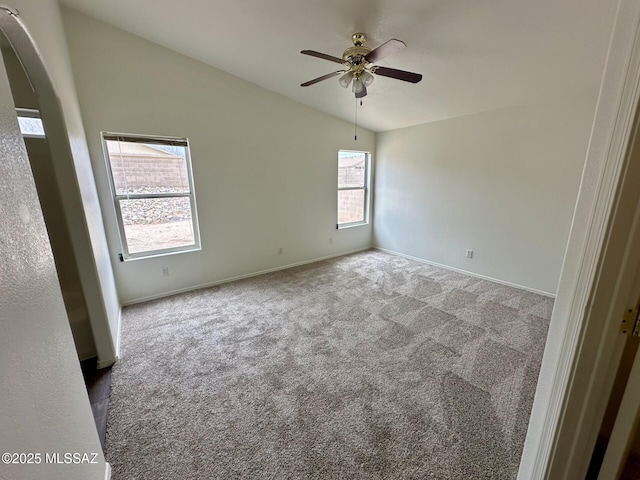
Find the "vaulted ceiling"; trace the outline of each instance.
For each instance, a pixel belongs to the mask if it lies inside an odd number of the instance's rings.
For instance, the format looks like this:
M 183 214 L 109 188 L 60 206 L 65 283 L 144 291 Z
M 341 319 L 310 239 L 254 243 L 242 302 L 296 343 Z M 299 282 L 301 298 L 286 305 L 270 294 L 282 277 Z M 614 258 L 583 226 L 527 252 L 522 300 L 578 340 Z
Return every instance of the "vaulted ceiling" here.
M 359 124 L 374 131 L 384 131 L 469 114 L 566 96 L 576 92 L 597 92 L 604 64 L 617 1 L 612 0 L 207 0 L 63 0 L 64 4 L 127 31 L 206 63 L 272 91 L 327 113 L 350 121 L 354 119 L 355 99 L 350 90 L 341 88 L 336 77 L 302 89 L 300 83 L 341 68 L 333 62 L 299 54 L 305 48 L 339 57 L 351 43 L 353 32 L 363 32 L 368 36 L 367 45 L 373 48 L 391 38 L 403 39 L 407 47 L 376 64 L 424 74 L 422 82 L 414 84 L 377 76 L 357 113 Z

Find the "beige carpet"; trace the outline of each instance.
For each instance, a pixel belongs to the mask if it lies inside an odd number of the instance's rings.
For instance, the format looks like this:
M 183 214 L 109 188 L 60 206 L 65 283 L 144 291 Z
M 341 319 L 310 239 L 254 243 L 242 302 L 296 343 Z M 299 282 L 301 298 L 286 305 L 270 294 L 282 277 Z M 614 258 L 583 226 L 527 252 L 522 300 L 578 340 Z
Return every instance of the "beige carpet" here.
M 258 479 L 514 479 L 517 472 L 553 302 L 549 298 L 376 251 L 368 251 L 130 307 L 123 310 L 121 358 L 114 368 L 106 445 L 107 460 L 113 465 L 113 480 Z

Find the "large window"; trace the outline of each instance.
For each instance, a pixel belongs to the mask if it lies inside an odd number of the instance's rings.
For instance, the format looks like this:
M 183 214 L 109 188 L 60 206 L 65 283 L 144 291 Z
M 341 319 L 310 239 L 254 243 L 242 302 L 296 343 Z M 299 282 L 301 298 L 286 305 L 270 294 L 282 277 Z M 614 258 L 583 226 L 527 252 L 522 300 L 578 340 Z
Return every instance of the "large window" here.
M 123 249 L 122 255 L 125 260 L 162 254 L 200 249 L 200 243 L 190 157 L 187 139 L 117 134 L 103 132 L 102 137 Z
M 338 199 L 337 224 L 338 228 L 359 225 L 368 223 L 369 183 L 369 170 L 370 156 L 368 152 L 350 151 L 341 150 L 338 155 Z

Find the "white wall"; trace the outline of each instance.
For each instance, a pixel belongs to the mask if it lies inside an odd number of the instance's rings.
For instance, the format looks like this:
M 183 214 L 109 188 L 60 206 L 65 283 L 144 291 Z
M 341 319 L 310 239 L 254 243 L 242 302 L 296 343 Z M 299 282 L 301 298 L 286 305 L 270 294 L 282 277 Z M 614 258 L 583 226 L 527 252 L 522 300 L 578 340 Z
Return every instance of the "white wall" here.
M 596 93 L 556 100 L 549 103 L 498 110 L 377 134 L 376 199 L 373 238 L 376 246 L 544 292 L 555 294 L 577 194 L 596 102 Z M 474 250 L 473 259 L 465 258 L 466 249 Z
M 375 134 L 361 129 L 356 143 L 353 137 L 353 125 L 309 108 L 216 69 L 69 9 L 63 9 L 63 17 L 79 97 L 99 192 L 120 299 L 123 303 L 241 275 L 371 246 L 371 226 L 336 231 L 336 198 L 337 154 L 339 149 L 359 149 L 374 152 Z M 203 251 L 120 263 L 116 257 L 121 250 L 100 140 L 100 131 L 182 136 L 189 137 Z M 170 275 L 162 278 L 161 269 L 168 265 Z M 279 247 L 284 247 L 284 255 L 276 254 Z
M 57 278 L 52 254 L 25 148 L 18 127 L 3 62 L 0 60 L 0 180 L 0 255 L 0 358 L 0 453 L 41 453 L 40 464 L 24 465 L 0 464 L 0 480 L 46 479 L 51 480 L 104 480 L 106 467 L 79 365 Z M 67 452 L 96 454 L 96 465 L 53 465 L 45 463 L 45 454 L 57 453 L 63 455 Z
M 101 213 L 85 136 L 58 3 L 54 0 L 10 0 L 5 4 L 18 10 L 21 18 L 32 36 L 41 54 L 61 103 L 72 155 L 71 161 L 65 162 L 58 158 L 55 162 L 56 180 L 63 195 L 62 199 L 75 256 L 78 262 L 80 277 L 89 315 L 99 362 L 106 366 L 115 360 L 117 334 L 120 310 L 104 229 L 101 219 Z M 44 109 L 46 98 L 39 98 L 40 106 Z

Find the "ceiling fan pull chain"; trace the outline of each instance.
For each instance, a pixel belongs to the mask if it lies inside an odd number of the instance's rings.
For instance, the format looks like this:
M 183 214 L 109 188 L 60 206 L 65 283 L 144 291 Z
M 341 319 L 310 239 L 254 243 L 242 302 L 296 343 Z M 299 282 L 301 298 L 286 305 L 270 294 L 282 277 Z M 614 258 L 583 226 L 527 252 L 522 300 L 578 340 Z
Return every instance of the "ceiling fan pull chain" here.
M 356 96 L 355 110 L 355 114 L 354 133 L 354 140 L 358 141 L 357 140 L 357 112 L 358 100 Z

